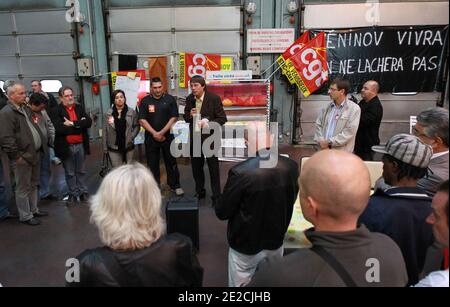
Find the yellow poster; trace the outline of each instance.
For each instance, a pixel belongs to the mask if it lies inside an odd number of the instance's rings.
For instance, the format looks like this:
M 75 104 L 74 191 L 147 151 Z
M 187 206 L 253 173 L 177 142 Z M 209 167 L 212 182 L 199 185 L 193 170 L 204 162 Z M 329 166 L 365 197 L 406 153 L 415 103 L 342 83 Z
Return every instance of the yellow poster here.
M 117 72 L 112 72 L 111 76 L 112 84 L 112 88 L 113 90 L 117 87 L 114 86 L 116 86 Z
M 180 88 L 186 88 L 186 54 L 184 53 L 180 53 L 179 58 L 179 84 Z
M 221 70 L 224 71 L 230 71 L 234 70 L 234 62 L 232 57 L 222 57 L 221 60 Z

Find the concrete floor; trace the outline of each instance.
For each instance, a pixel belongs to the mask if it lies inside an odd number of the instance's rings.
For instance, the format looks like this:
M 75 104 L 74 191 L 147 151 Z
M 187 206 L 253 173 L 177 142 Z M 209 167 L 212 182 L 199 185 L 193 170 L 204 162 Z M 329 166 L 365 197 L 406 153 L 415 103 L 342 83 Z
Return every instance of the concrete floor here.
M 32 227 L 20 224 L 12 219 L 0 223 L 0 283 L 7 287 L 24 286 L 65 286 L 66 260 L 78 255 L 86 249 L 93 248 L 101 245 L 96 229 L 89 221 L 89 204 L 84 204 L 68 208 L 63 201 L 43 201 L 40 205 L 41 209 L 49 212 L 51 216 L 41 219 L 43 225 L 36 227 Z M 227 287 L 227 258 L 228 246 L 226 236 L 227 223 L 218 220 L 207 199 L 200 203 L 199 221 L 200 231 L 200 245 L 199 260 L 204 269 L 204 287 Z M 93 155 L 88 157 L 88 184 L 91 194 L 95 193 L 99 186 L 101 180 L 98 174 L 101 162 L 101 151 L 99 145 L 93 144 Z M 179 163 L 182 185 L 187 195 L 194 195 L 194 186 L 190 164 L 184 160 Z M 300 157 L 310 155 L 314 151 L 310 148 L 294 148 L 290 146 L 282 146 L 279 152 L 289 154 L 295 161 L 300 161 Z M 63 194 L 64 186 L 63 170 L 61 166 L 52 166 L 53 170 L 52 188 Z M 220 163 L 222 187 L 225 184 L 228 172 L 234 163 Z M 170 196 L 169 192 L 163 191 L 164 196 Z M 210 177 L 205 166 L 206 178 Z M 206 191 L 210 191 L 209 185 Z

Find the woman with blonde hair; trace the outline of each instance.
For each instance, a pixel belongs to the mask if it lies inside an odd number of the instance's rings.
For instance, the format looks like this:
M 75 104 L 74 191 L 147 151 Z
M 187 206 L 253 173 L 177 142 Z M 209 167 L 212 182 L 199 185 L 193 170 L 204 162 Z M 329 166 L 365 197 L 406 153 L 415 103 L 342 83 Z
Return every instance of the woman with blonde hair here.
M 105 246 L 91 250 L 87 250 L 77 257 L 80 263 L 80 282 L 67 285 L 69 286 L 111 286 L 116 287 L 125 286 L 168 287 L 198 287 L 202 285 L 203 270 L 200 266 L 189 238 L 179 234 L 165 235 L 165 223 L 161 215 L 161 194 L 156 182 L 147 168 L 139 164 L 133 164 L 120 167 L 114 170 L 106 176 L 97 193 L 91 200 L 91 221 L 98 227 L 101 240 Z
M 104 152 L 109 154 L 111 161 L 113 167 L 118 167 L 124 164 L 132 162 L 134 153 L 134 141 L 140 130 L 140 126 L 138 122 L 138 114 L 126 104 L 126 97 L 124 91 L 120 90 L 115 90 L 112 95 L 113 105 L 111 109 L 107 112 L 104 124 L 104 133 L 103 142 Z

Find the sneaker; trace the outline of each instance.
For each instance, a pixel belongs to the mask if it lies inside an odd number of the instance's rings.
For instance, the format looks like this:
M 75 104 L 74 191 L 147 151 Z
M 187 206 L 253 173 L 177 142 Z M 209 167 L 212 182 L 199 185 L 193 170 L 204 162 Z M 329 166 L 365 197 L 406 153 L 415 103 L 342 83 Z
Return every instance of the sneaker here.
M 64 201 L 66 201 L 68 206 L 77 205 L 75 204 L 79 203 L 78 197 L 76 197 L 72 195 L 71 195 L 67 198 L 68 199 Z
M 41 224 L 42 223 L 38 220 L 34 218 L 31 219 L 26 221 L 20 221 L 20 223 L 25 224 L 31 226 L 37 226 Z
M 174 192 L 176 195 L 177 196 L 183 196 L 185 193 L 183 189 L 182 188 L 178 188 L 174 190 Z

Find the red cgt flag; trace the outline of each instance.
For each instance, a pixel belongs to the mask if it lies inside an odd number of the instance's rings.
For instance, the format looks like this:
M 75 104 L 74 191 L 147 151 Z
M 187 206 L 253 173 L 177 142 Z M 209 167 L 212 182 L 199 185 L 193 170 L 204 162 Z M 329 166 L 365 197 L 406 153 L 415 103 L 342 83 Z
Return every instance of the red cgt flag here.
M 181 53 L 180 56 L 179 74 L 180 78 L 179 85 L 182 88 L 187 88 L 190 80 L 194 75 L 199 75 L 206 78 L 206 71 L 221 71 L 221 55 L 215 54 L 205 54 L 185 53 Z
M 329 69 L 327 61 L 326 36 L 324 32 L 320 32 L 317 36 L 307 43 L 291 57 L 286 62 L 285 68 L 287 72 L 286 74 L 289 80 L 293 80 L 295 84 L 299 87 L 305 97 L 309 96 L 320 88 L 328 79 L 328 71 Z
M 300 51 L 310 40 L 309 37 L 311 32 L 307 31 L 305 32 L 304 32 L 302 36 L 296 41 L 279 57 L 277 61 L 279 65 L 283 67 L 284 66 L 286 61 L 290 59 L 292 57 L 296 55 L 296 52 Z

